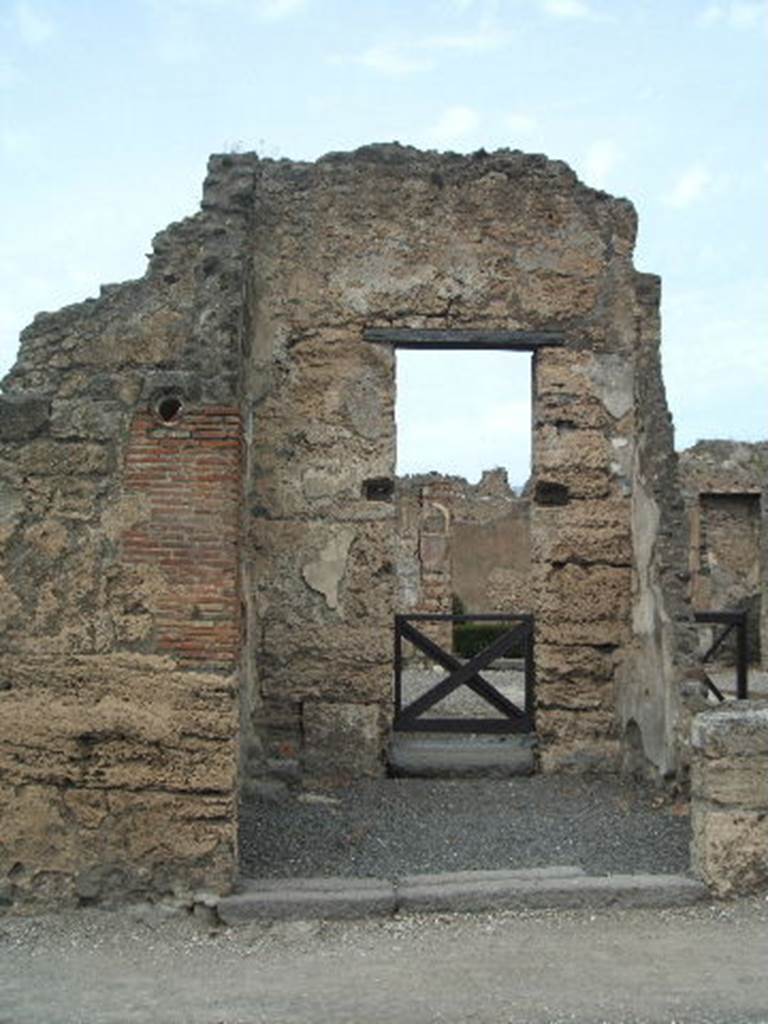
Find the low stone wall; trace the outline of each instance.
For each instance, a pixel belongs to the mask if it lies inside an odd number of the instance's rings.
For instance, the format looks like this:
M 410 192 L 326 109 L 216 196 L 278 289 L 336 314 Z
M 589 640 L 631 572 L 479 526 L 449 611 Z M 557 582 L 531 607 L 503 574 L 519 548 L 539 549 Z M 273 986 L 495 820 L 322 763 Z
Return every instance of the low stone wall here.
M 717 895 L 726 896 L 746 893 L 768 887 L 768 701 L 751 701 L 728 704 L 696 716 L 692 726 L 692 867 Z

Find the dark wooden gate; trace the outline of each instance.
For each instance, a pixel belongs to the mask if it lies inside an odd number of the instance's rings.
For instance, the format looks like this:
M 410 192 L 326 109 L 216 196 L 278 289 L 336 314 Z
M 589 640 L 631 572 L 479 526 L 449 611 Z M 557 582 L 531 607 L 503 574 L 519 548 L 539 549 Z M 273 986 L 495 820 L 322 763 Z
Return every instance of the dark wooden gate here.
M 532 615 L 491 614 L 457 615 L 419 613 L 395 616 L 395 714 L 393 728 L 397 731 L 421 731 L 479 733 L 527 733 L 534 731 L 534 662 L 533 619 Z M 465 663 L 439 645 L 414 626 L 413 622 L 509 622 L 511 627 Z M 403 640 L 408 641 L 449 672 L 447 676 L 407 705 L 403 706 Z M 495 661 L 523 647 L 525 686 L 524 708 L 518 707 L 480 674 Z M 421 717 L 431 708 L 461 686 L 466 686 L 498 712 L 501 717 Z
M 747 612 L 740 610 L 725 610 L 723 611 L 697 612 L 694 617 L 696 623 L 722 625 L 726 627 L 714 640 L 701 658 L 702 663 L 706 663 L 712 659 L 731 632 L 736 629 L 736 699 L 748 699 L 748 655 Z M 706 677 L 706 685 L 720 702 L 724 702 L 726 698 L 720 690 L 710 678 Z

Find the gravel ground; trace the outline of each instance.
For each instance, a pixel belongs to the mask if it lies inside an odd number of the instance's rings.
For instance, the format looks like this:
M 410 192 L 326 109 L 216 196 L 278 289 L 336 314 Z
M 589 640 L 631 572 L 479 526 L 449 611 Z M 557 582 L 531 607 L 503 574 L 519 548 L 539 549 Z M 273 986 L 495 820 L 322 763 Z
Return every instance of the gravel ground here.
M 565 776 L 506 780 L 440 780 L 392 779 L 369 781 L 319 794 L 275 788 L 266 799 L 251 798 L 240 808 L 241 870 L 248 877 L 350 876 L 395 878 L 407 873 L 531 867 L 558 864 L 577 864 L 589 873 L 679 873 L 688 871 L 690 830 L 686 804 L 671 805 L 656 792 L 616 780 Z M 445 716 L 498 714 L 463 686 L 438 705 Z M 486 670 L 483 676 L 518 705 L 523 703 L 523 674 L 516 667 Z M 404 673 L 403 694 L 407 703 L 444 677 L 443 669 L 410 668 Z M 750 670 L 750 691 L 756 697 L 768 695 L 768 673 Z M 726 693 L 735 685 L 735 671 L 727 669 L 711 673 Z
M 613 780 L 566 776 L 538 776 L 505 780 L 446 780 L 390 779 L 361 782 L 341 789 L 285 794 L 279 799 L 250 801 L 241 808 L 241 871 L 248 877 L 353 876 L 393 878 L 409 873 L 512 868 L 554 865 L 579 865 L 590 874 L 646 872 L 653 873 L 683 873 L 688 870 L 690 829 L 686 805 L 666 802 L 657 793 Z
M 464 716 L 473 717 L 501 717 L 498 711 L 482 698 L 478 696 L 466 686 L 460 686 L 431 709 L 428 714 L 444 717 Z M 403 692 L 403 703 L 408 704 L 447 677 L 447 672 L 438 666 L 430 668 L 409 668 L 404 671 L 402 684 Z M 522 708 L 524 704 L 524 674 L 519 668 L 510 669 L 486 669 L 481 674 L 484 679 L 515 704 Z

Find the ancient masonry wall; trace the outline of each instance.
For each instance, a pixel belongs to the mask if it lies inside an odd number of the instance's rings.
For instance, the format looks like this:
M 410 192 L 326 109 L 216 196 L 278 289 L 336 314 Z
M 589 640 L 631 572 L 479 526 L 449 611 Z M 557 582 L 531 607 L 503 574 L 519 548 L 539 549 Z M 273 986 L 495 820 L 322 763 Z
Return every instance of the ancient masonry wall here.
M 241 653 L 239 555 L 242 462 L 238 364 L 242 331 L 242 235 L 247 219 L 239 202 L 236 174 L 219 189 L 214 173 L 207 184 L 206 211 L 157 235 L 147 276 L 139 281 L 103 289 L 101 298 L 38 317 L 23 334 L 20 357 L 0 399 L 0 612 L 3 640 L 0 704 L 0 901 L 79 901 L 185 891 L 202 886 L 227 889 L 236 866 L 236 785 L 238 758 L 238 670 Z
M 689 543 L 685 512 L 680 489 L 672 420 L 667 406 L 660 365 L 660 279 L 653 275 L 639 275 L 636 297 L 636 333 L 632 399 L 635 412 L 635 444 L 617 453 L 627 472 L 626 485 L 632 496 L 632 636 L 624 663 L 617 677 L 619 714 L 625 731 L 623 755 L 626 767 L 663 777 L 687 770 L 689 713 L 680 700 L 685 685 L 670 686 L 668 680 L 677 673 L 678 679 L 697 674 L 696 635 L 691 619 L 686 556 Z
M 671 537 L 686 526 L 674 513 L 673 476 L 655 470 L 672 457 L 671 432 L 654 429 L 653 416 L 668 421 L 658 362 L 657 282 L 631 267 L 636 221 L 631 204 L 585 189 L 563 164 L 515 153 L 438 156 L 392 146 L 331 155 L 314 164 L 260 163 L 253 246 L 253 331 L 247 390 L 254 402 L 250 490 L 250 551 L 256 715 L 266 732 L 270 760 L 304 758 L 316 770 L 343 772 L 354 751 L 355 771 L 382 771 L 383 728 L 391 716 L 391 617 L 395 587 L 396 538 L 393 502 L 371 500 L 366 481 L 392 478 L 394 461 L 393 351 L 362 341 L 366 327 L 539 330 L 562 331 L 566 347 L 540 349 L 534 359 L 534 477 L 532 489 L 532 581 L 537 622 L 538 716 L 544 769 L 618 766 L 624 727 L 654 734 L 643 742 L 652 771 L 675 771 L 675 616 L 660 580 L 659 534 Z M 643 389 L 653 396 L 653 413 L 640 410 Z M 313 735 L 306 711 L 324 723 Z M 657 624 L 669 634 L 658 643 Z
M 618 766 L 623 732 L 636 729 L 653 771 L 674 771 L 677 674 L 685 662 L 685 522 L 674 496 L 672 449 L 658 361 L 657 283 L 631 266 L 637 218 L 630 203 L 584 187 L 565 164 L 516 152 L 437 155 L 391 145 L 326 156 L 314 164 L 261 160 L 252 154 L 211 158 L 201 213 L 159 235 L 144 279 L 104 289 L 102 297 L 34 320 L 0 402 L 2 680 L 0 684 L 0 871 L 6 898 L 75 899 L 230 885 L 235 871 L 237 781 L 275 770 L 327 778 L 380 774 L 391 712 L 392 624 L 396 590 L 394 351 L 362 338 L 369 327 L 559 331 L 565 346 L 540 348 L 533 359 L 532 604 L 537 623 L 538 720 L 544 769 Z
M 749 647 L 753 662 L 765 664 L 768 657 L 768 442 L 752 444 L 722 440 L 701 441 L 680 454 L 681 483 L 690 525 L 691 598 L 696 611 L 742 609 L 748 611 Z

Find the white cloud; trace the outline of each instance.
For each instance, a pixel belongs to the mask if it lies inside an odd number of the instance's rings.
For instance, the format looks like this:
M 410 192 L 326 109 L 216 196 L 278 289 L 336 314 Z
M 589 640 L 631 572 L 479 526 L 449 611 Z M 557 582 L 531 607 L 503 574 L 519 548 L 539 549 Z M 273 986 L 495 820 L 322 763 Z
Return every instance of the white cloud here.
M 476 128 L 480 120 L 478 113 L 473 109 L 464 105 L 456 105 L 445 109 L 430 133 L 431 138 L 439 145 L 445 145 L 455 143 L 463 139 Z
M 14 11 L 17 28 L 21 37 L 26 44 L 33 47 L 42 45 L 52 37 L 55 31 L 55 25 L 52 20 L 25 0 L 21 0 L 15 7 Z
M 702 163 L 695 163 L 682 172 L 670 190 L 663 199 L 668 206 L 681 209 L 685 208 L 700 200 L 709 189 L 712 183 L 712 175 Z
M 592 12 L 587 4 L 580 0 L 541 0 L 541 8 L 545 13 L 557 18 L 566 19 L 583 19 L 592 17 Z
M 584 159 L 584 175 L 589 184 L 598 188 L 603 188 L 606 184 L 616 166 L 621 162 L 622 156 L 620 149 L 612 140 L 596 140 L 588 149 Z
M 758 27 L 761 23 L 768 24 L 768 2 L 764 0 L 731 0 L 733 2 L 711 3 L 700 13 L 697 20 L 701 24 L 706 26 L 721 25 L 735 29 L 748 29 Z
M 338 56 L 331 58 L 331 63 L 355 63 L 387 75 L 397 77 L 430 70 L 433 66 L 433 61 L 423 57 L 418 58 L 409 56 L 392 47 L 382 45 L 370 47 L 358 55 L 344 57 Z

